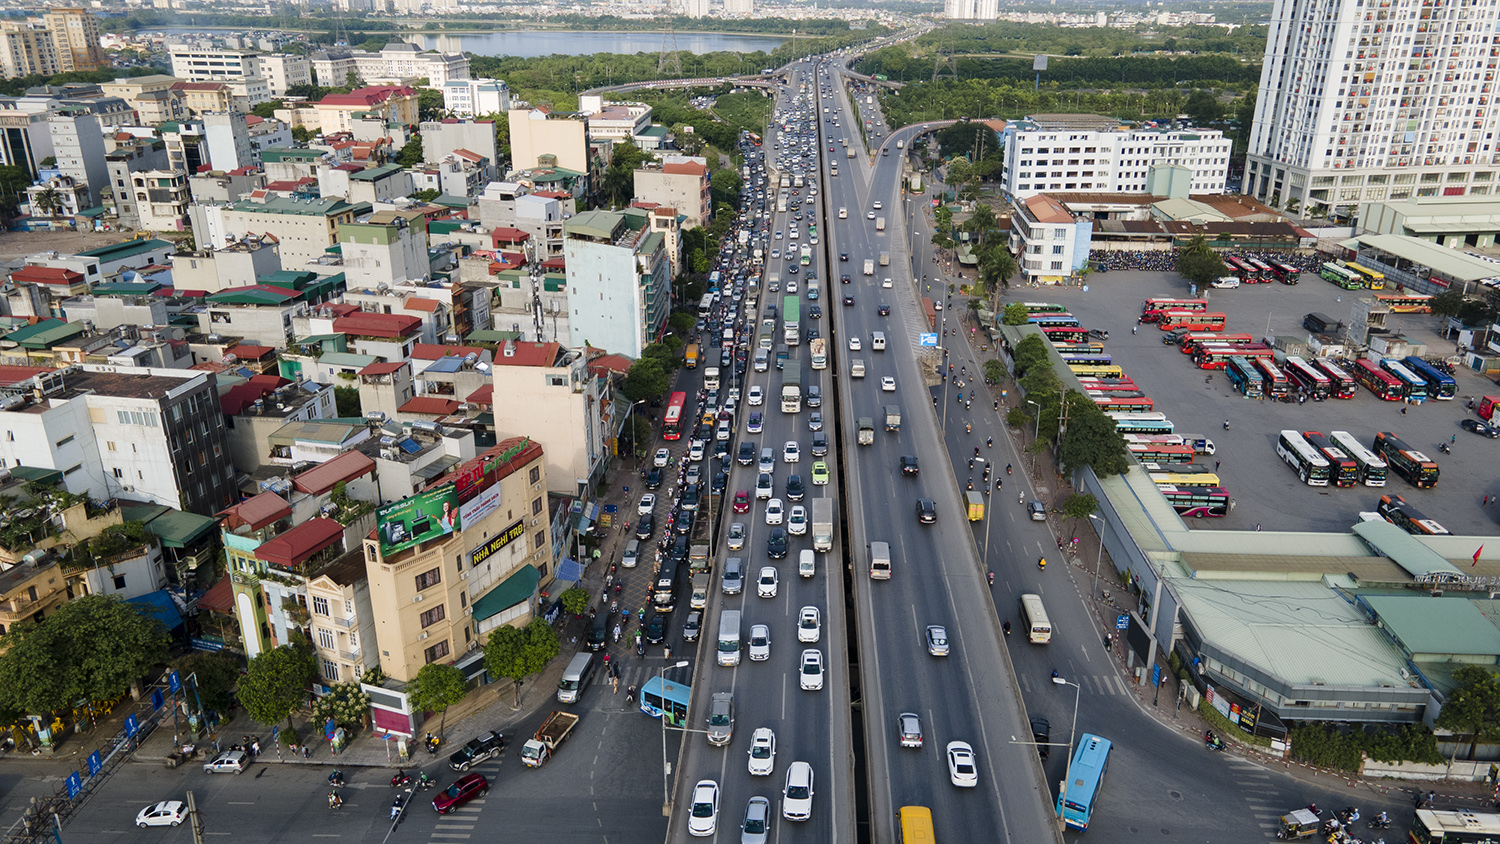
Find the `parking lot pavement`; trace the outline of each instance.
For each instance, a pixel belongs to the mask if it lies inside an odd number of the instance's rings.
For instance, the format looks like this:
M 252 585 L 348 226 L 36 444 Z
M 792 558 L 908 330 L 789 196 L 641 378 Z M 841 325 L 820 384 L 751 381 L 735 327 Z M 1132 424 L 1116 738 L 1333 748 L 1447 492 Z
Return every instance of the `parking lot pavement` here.
M 1225 373 L 1199 370 L 1175 348 L 1161 343 L 1164 332 L 1149 324 L 1131 332 L 1141 302 L 1151 296 L 1187 296 L 1187 282 L 1173 273 L 1117 271 L 1090 276 L 1087 293 L 1078 287 L 1028 289 L 1016 299 L 1063 303 L 1087 328 L 1109 330 L 1108 353 L 1175 424 L 1177 433 L 1202 434 L 1215 441 L 1217 452 L 1197 457 L 1197 463 L 1215 466 L 1236 503 L 1228 518 L 1191 520 L 1189 527 L 1233 530 L 1334 531 L 1349 529 L 1361 511 L 1373 511 L 1382 493 L 1395 493 L 1455 534 L 1493 534 L 1500 519 L 1500 480 L 1492 470 L 1500 459 L 1500 440 L 1488 440 L 1457 427 L 1466 415 L 1465 397 L 1500 394 L 1500 386 L 1470 371 L 1458 371 L 1458 399 L 1412 406 L 1382 401 L 1361 387 L 1354 399 L 1295 404 L 1246 400 L 1233 390 Z M 1282 429 L 1350 432 L 1368 447 L 1378 431 L 1391 431 L 1438 462 L 1442 475 L 1435 489 L 1419 490 L 1392 473 L 1385 488 L 1327 488 L 1303 486 L 1274 450 Z M 1211 309 L 1228 314 L 1228 332 L 1308 337 L 1300 322 L 1307 312 L 1320 312 L 1348 322 L 1356 291 L 1346 291 L 1306 273 L 1299 285 L 1260 284 L 1210 293 Z M 1423 315 L 1392 315 L 1398 328 L 1411 342 L 1425 344 L 1430 355 L 1454 353 L 1453 344 L 1437 335 L 1437 318 Z M 1441 454 L 1437 446 L 1454 438 L 1452 455 Z

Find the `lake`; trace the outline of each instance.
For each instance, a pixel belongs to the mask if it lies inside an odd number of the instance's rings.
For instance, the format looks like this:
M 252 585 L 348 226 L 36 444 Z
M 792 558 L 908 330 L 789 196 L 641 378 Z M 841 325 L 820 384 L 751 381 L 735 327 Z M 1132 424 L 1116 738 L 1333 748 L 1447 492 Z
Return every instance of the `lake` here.
M 555 54 L 584 55 L 596 53 L 633 54 L 640 52 L 657 53 L 662 48 L 664 34 L 660 32 L 620 31 L 507 31 L 442 34 L 420 33 L 400 33 L 404 39 L 420 44 L 424 49 L 435 49 L 445 52 L 469 52 L 486 56 L 542 57 Z M 678 50 L 699 54 L 718 52 L 771 52 L 785 41 L 784 37 L 713 33 L 679 33 L 675 37 Z

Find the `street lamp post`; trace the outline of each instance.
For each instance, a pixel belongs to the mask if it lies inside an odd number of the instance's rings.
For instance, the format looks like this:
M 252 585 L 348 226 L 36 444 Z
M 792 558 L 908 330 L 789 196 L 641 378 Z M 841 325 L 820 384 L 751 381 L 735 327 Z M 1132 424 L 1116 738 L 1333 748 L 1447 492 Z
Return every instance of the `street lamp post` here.
M 1032 446 L 1032 471 L 1035 472 L 1036 468 L 1036 446 L 1039 439 L 1040 407 L 1039 403 L 1028 400 L 1024 403 L 1037 407 L 1034 429 L 1034 436 Z
M 635 430 L 631 427 L 630 432 L 631 447 L 636 463 L 636 469 L 639 469 L 639 445 L 635 434 Z M 622 425 L 622 429 L 631 422 L 633 415 L 634 409 L 648 400 L 643 399 L 633 402 L 628 408 L 624 421 Z
M 1057 810 L 1057 817 L 1063 828 L 1066 829 L 1065 815 L 1066 795 L 1070 779 L 1074 742 L 1076 738 L 1076 725 L 1081 689 L 1080 685 L 1058 677 L 1053 682 L 1063 685 L 1075 687 L 1075 704 L 1072 722 L 1070 729 L 1064 779 L 1060 787 Z
M 1099 541 L 1099 548 L 1096 558 L 1096 565 L 1094 574 L 1093 595 L 1099 595 L 1098 583 L 1100 566 L 1102 562 L 1103 534 L 1105 523 L 1103 519 L 1094 514 L 1090 513 L 1088 518 L 1099 523 L 1096 529 Z
M 662 759 L 664 799 L 662 806 L 662 814 L 665 818 L 670 816 L 670 794 L 668 780 L 670 770 L 668 766 L 666 737 L 667 731 L 668 708 L 665 698 L 665 682 L 664 675 L 666 670 L 684 667 L 690 664 L 690 661 L 683 660 L 670 665 L 664 665 L 658 672 L 663 688 L 663 704 L 661 717 Z

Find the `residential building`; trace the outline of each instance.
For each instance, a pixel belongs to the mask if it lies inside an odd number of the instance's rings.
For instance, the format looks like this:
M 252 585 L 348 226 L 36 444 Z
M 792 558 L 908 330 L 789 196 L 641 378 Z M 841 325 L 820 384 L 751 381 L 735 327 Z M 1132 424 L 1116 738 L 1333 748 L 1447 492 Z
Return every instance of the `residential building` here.
M 105 280 L 126 270 L 140 270 L 150 267 L 165 267 L 169 265 L 169 257 L 176 249 L 172 242 L 153 238 L 130 240 L 80 252 L 74 258 L 85 266 L 91 262 L 97 262 L 99 273 Z M 34 263 L 34 257 L 26 259 L 28 263 Z M 86 276 L 92 278 L 87 270 L 82 270 Z
M 289 181 L 294 182 L 308 177 L 317 178 L 319 166 L 339 163 L 330 150 L 293 147 L 265 149 L 261 154 L 261 162 L 265 172 L 267 182 Z
M 273 462 L 284 462 L 289 465 L 308 462 L 322 462 L 335 455 L 326 455 L 315 461 L 300 460 L 275 461 L 271 436 L 289 427 L 300 428 L 302 423 L 335 417 L 336 410 L 332 386 L 311 381 L 293 382 L 275 375 L 261 374 L 230 387 L 218 396 L 225 420 L 226 440 L 230 461 L 237 471 L 248 475 Z
M 661 334 L 671 307 L 670 264 L 662 234 L 650 231 L 644 211 L 628 210 L 621 212 L 590 211 L 577 215 L 565 223 L 565 254 L 570 315 L 571 347 L 594 346 L 634 358 Z
M 399 165 L 390 164 L 368 167 L 354 163 L 320 166 L 317 171 L 319 191 L 323 197 L 343 197 L 352 203 L 391 204 L 411 195 L 414 191 L 412 174 Z
M 246 167 L 231 171 L 205 170 L 200 169 L 188 171 L 190 189 L 195 203 L 226 203 L 239 200 L 260 189 L 264 189 L 266 182 L 264 172 L 257 168 Z
M 49 131 L 59 172 L 88 189 L 87 208 L 101 203 L 101 192 L 109 183 L 103 132 L 100 122 L 95 115 L 61 112 L 49 117 Z
M 309 577 L 305 587 L 311 627 L 310 635 L 321 684 L 327 686 L 359 680 L 367 670 L 380 664 L 375 635 L 375 618 L 366 571 L 365 554 L 363 548 L 354 548 Z
M 168 167 L 169 159 L 165 142 L 160 140 L 133 140 L 129 142 L 117 142 L 114 150 L 106 156 L 106 166 L 108 173 L 107 195 L 112 198 L 119 227 L 125 229 L 141 229 L 141 215 L 135 200 L 135 192 L 132 188 L 132 176 L 136 173 L 151 170 L 161 170 Z
M 604 469 L 606 460 L 605 433 L 601 419 L 609 399 L 600 393 L 607 381 L 590 376 L 584 348 L 569 349 L 555 342 L 503 342 L 490 364 L 491 395 L 497 399 L 485 402 L 493 413 L 495 430 L 500 437 L 525 435 L 542 445 L 546 456 L 548 491 L 571 496 L 585 496 Z
M 256 57 L 258 74 L 266 79 L 270 94 L 274 98 L 286 96 L 288 89 L 294 86 L 313 84 L 311 61 L 306 55 L 280 54 L 261 54 Z
M 93 197 L 87 184 L 49 168 L 43 171 L 39 180 L 26 189 L 31 225 L 36 225 L 39 220 L 66 220 L 71 228 L 71 221 L 93 206 Z
M 118 78 L 111 82 L 103 83 L 101 87 L 106 95 L 121 98 L 135 110 L 140 124 L 146 126 L 155 126 L 168 121 L 179 120 L 187 116 L 182 93 L 172 88 L 179 80 L 171 76 L 158 74 L 153 76 Z
M 659 164 L 649 164 L 637 169 L 634 174 L 634 197 L 642 202 L 674 208 L 683 217 L 682 224 L 683 229 L 707 225 L 711 220 L 711 206 L 709 174 L 705 157 L 668 156 Z
M 432 164 L 441 162 L 450 154 L 466 151 L 486 160 L 488 165 L 489 178 L 494 178 L 494 171 L 500 155 L 495 130 L 495 124 L 489 121 L 463 120 L 450 118 L 439 121 L 428 121 L 420 125 L 424 158 L 425 163 Z
M 355 116 L 377 115 L 381 120 L 414 126 L 418 121 L 418 93 L 416 89 L 408 86 L 370 86 L 356 89 L 347 94 L 329 94 L 315 105 L 320 121 L 322 134 L 327 135 L 343 132 L 352 132 Z
M 725 0 L 724 5 L 724 14 L 729 17 L 736 17 L 751 18 L 755 16 L 755 5 L 754 0 Z
M 1182 174 L 1162 169 L 1176 165 L 1192 171 L 1182 195 L 1224 193 L 1232 144 L 1221 131 L 1186 128 L 1130 128 L 1110 118 L 1093 115 L 1037 115 L 1008 124 L 1004 133 L 1005 161 L 1000 180 L 1008 196 L 1024 199 L 1042 192 L 1074 191 L 1115 192 L 1123 193 L 1147 191 L 1166 174 L 1182 182 Z
M 948 19 L 990 21 L 998 19 L 998 0 L 945 0 L 944 16 Z
M 580 111 L 587 115 L 588 135 L 591 142 L 608 140 L 613 143 L 629 143 L 651 125 L 652 108 L 648 104 L 629 102 L 615 102 L 605 103 L 601 95 L 585 95 L 580 97 Z
M 348 86 L 351 74 L 357 85 L 404 85 L 425 78 L 427 87 L 441 89 L 451 79 L 464 79 L 469 77 L 468 58 L 461 53 L 424 52 L 419 45 L 393 41 L 376 53 L 340 48 L 315 52 L 310 55 L 313 74 L 318 85 L 329 87 Z
M 138 228 L 144 231 L 184 231 L 188 229 L 187 216 L 191 199 L 186 178 L 180 170 L 149 170 L 132 174 L 132 186 L 133 202 L 138 214 Z
M 208 153 L 206 162 L 212 170 L 233 171 L 245 167 L 252 167 L 259 164 L 259 157 L 252 148 L 246 115 L 238 111 L 203 115 L 201 122 L 202 137 Z
M 1500 167 L 1500 150 L 1494 137 L 1500 128 L 1500 111 L 1492 107 L 1494 67 L 1493 13 L 1462 4 L 1366 5 L 1350 0 L 1311 6 L 1278 0 L 1273 7 L 1246 164 L 1244 192 L 1276 208 L 1299 209 L 1310 216 L 1348 215 L 1360 201 L 1400 200 L 1424 196 L 1452 196 L 1491 191 Z
M 511 109 L 511 93 L 505 81 L 486 78 L 480 79 L 449 79 L 442 87 L 445 110 L 460 118 L 470 118 L 488 115 L 504 114 Z
M 167 325 L 169 321 L 167 305 L 164 298 L 155 296 L 79 295 L 62 300 L 60 304 L 62 315 L 68 322 L 80 324 L 91 330 L 105 332 L 124 326 L 135 328 Z M 44 268 L 29 268 L 36 272 L 45 272 Z
M 385 673 L 399 681 L 410 681 L 425 664 L 442 661 L 471 662 L 463 657 L 477 653 L 492 631 L 503 625 L 523 625 L 538 613 L 539 592 L 554 579 L 547 505 L 544 452 L 542 445 L 521 438 L 503 442 L 462 464 L 427 487 L 432 496 L 451 495 L 461 518 L 451 531 L 419 544 L 390 543 L 391 535 L 378 532 L 364 543 L 378 648 Z M 395 719 L 396 713 L 375 707 L 375 727 L 412 732 L 413 726 Z M 399 505 L 377 511 L 377 519 L 399 518 Z
M 691 18 L 700 18 L 708 16 L 710 7 L 709 0 L 677 0 L 676 4 L 680 9 L 682 15 Z
M 195 205 L 193 209 L 195 240 L 198 245 L 221 249 L 229 244 L 228 236 L 272 235 L 277 240 L 282 266 L 296 268 L 319 261 L 338 240 L 338 226 L 354 221 L 356 216 L 369 210 L 366 204 L 352 204 L 340 199 L 299 199 L 283 197 L 258 197 L 223 205 Z
M 1050 196 L 1043 194 L 1026 198 L 1016 197 L 1012 200 L 1011 251 L 1020 257 L 1021 271 L 1028 282 L 1054 284 L 1061 283 L 1087 264 L 1092 221 L 1085 219 L 1076 220 L 1062 203 Z
M 189 115 L 197 116 L 206 114 L 231 112 L 237 110 L 235 97 L 228 83 L 222 82 L 175 82 L 171 89 L 180 96 L 183 107 Z
M 97 21 L 92 11 L 77 7 L 52 7 L 45 12 L 42 19 L 47 28 L 52 34 L 62 72 L 79 71 L 95 71 L 108 66 L 100 44 L 100 34 Z
M 400 408 L 415 396 L 415 392 L 410 363 L 406 360 L 384 361 L 377 357 L 377 361 L 368 365 L 358 372 L 360 407 L 365 414 L 380 413 L 387 419 L 396 419 Z
M 585 174 L 589 173 L 588 126 L 585 115 L 574 113 L 555 113 L 549 107 L 513 108 L 506 114 L 511 135 L 511 167 L 522 170 L 538 166 L 544 156 L 551 156 L 552 165 Z
M 62 72 L 62 60 L 57 51 L 57 46 L 52 33 L 44 26 L 22 21 L 7 21 L 0 24 L 0 76 L 12 79 L 35 75 L 42 76 L 55 76 Z
M 417 166 L 409 170 L 415 190 L 436 190 L 444 197 L 467 198 L 478 194 L 493 177 L 494 171 L 492 163 L 478 154 L 465 150 L 460 150 L 455 153 L 450 153 L 437 163 Z
M 31 178 L 36 178 L 42 161 L 54 155 L 52 145 L 48 112 L 32 112 L 15 108 L 15 102 L 0 98 L 0 164 L 19 167 Z
M 19 624 L 34 625 L 50 615 L 62 604 L 73 599 L 76 595 L 61 571 L 61 557 L 49 556 L 39 562 L 17 559 L 0 574 L 0 634 L 9 633 Z
M 371 287 L 390 286 L 413 281 L 424 281 L 430 278 L 430 261 L 428 253 L 428 221 L 424 212 L 387 210 L 356 217 L 339 225 L 338 236 L 347 282 L 352 287 Z

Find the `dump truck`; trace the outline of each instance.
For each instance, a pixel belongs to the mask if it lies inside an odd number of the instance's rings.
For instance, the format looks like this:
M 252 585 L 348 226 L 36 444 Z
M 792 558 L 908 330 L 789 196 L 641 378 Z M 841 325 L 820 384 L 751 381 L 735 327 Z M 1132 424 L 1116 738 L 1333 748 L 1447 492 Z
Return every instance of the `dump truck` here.
M 884 406 L 885 420 L 885 429 L 889 432 L 899 432 L 901 425 L 901 412 L 899 406 L 894 404 Z
M 814 550 L 821 552 L 831 551 L 834 528 L 834 499 L 823 497 L 813 499 L 811 507 L 811 529 Z
M 883 251 L 879 253 L 879 262 L 880 266 L 889 266 L 890 262 L 890 256 L 889 252 Z
M 580 720 L 580 716 L 569 712 L 553 711 L 538 729 L 534 736 L 523 745 L 521 752 L 522 762 L 529 767 L 540 767 L 546 763 L 570 734 Z
M 874 272 L 874 259 L 868 258 L 864 260 L 863 269 L 863 274 L 867 276 L 873 276 Z
M 857 422 L 858 430 L 858 445 L 872 445 L 874 440 L 874 421 L 872 417 L 860 417 Z

